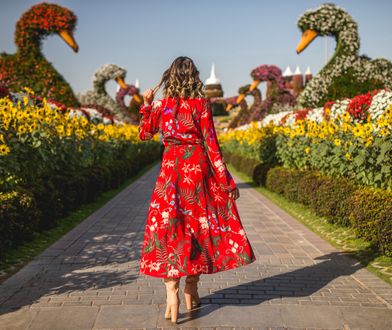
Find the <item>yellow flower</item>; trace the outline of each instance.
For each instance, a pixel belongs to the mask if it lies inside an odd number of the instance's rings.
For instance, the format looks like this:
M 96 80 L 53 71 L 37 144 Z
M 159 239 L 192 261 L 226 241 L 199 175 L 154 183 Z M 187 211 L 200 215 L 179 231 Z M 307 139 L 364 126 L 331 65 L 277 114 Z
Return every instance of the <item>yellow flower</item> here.
M 384 127 L 384 128 L 381 129 L 379 133 L 381 136 L 385 136 L 391 133 L 390 132 L 390 131 Z
M 368 146 L 374 142 L 374 138 L 372 136 L 368 137 L 365 141 L 365 146 Z
M 343 118 L 344 122 L 349 122 L 351 119 L 351 117 L 349 113 L 347 112 L 346 111 L 343 115 Z
M 328 126 L 328 130 L 329 134 L 333 135 L 337 129 L 337 126 L 335 124 L 331 123 L 329 123 Z
M 97 125 L 97 129 L 100 130 L 104 130 L 105 126 L 104 124 L 100 123 Z
M 348 153 L 346 153 L 345 156 L 347 160 L 351 160 L 351 155 Z
M 27 87 L 23 87 L 23 90 L 27 92 L 28 94 L 33 95 L 35 94 L 33 90 Z
M 19 134 L 23 134 L 27 132 L 25 131 L 27 131 L 25 126 L 19 126 L 18 128 L 18 132 Z
M 306 147 L 305 149 L 305 153 L 308 154 L 310 153 L 310 147 Z
M 367 123 L 363 125 L 363 128 L 366 133 L 369 134 L 373 131 L 373 127 L 371 123 Z
M 335 139 L 334 142 L 336 146 L 340 146 L 341 144 L 341 140 L 339 139 Z
M 109 139 L 107 135 L 100 135 L 99 138 L 100 141 L 105 142 L 109 140 L 107 139 Z
M 0 147 L 0 155 L 4 156 L 8 154 L 10 152 L 10 148 L 6 145 L 5 144 L 1 144 Z
M 361 136 L 362 136 L 363 132 L 361 127 L 357 124 L 352 130 L 353 134 L 358 137 Z

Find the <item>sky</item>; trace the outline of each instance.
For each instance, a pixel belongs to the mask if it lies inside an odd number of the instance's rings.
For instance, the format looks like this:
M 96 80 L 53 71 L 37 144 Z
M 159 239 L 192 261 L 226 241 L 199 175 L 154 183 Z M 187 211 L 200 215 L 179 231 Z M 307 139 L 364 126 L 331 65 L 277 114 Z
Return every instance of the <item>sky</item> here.
M 300 0 L 235 0 L 76 0 L 60 0 L 55 3 L 69 8 L 77 15 L 78 21 L 74 37 L 79 45 L 79 52 L 75 53 L 56 35 L 48 37 L 43 44 L 43 52 L 47 58 L 71 85 L 75 93 L 86 91 L 92 88 L 92 74 L 103 64 L 112 63 L 127 69 L 126 82 L 132 84 L 139 78 L 141 90 L 155 86 L 159 81 L 164 71 L 177 56 L 188 56 L 192 58 L 200 71 L 200 76 L 203 81 L 210 75 L 211 63 L 215 63 L 217 76 L 220 80 L 226 97 L 237 95 L 238 88 L 251 82 L 250 71 L 261 64 L 277 65 L 283 71 L 289 64 L 293 72 L 298 64 L 303 73 L 309 65 L 314 75 L 322 68 L 327 58 L 332 56 L 336 44 L 333 38 L 317 37 L 303 53 L 297 55 L 295 49 L 302 35 L 297 26 L 297 20 L 305 10 L 318 7 L 324 1 Z M 335 4 L 347 10 L 358 24 L 361 43 L 360 52 L 374 58 L 382 57 L 392 60 L 392 21 L 390 17 L 392 10 L 392 0 L 335 0 Z M 14 53 L 16 50 L 14 42 L 15 24 L 22 14 L 32 6 L 40 2 L 31 0 L 0 0 L 0 52 Z M 108 82 L 107 87 L 110 94 L 114 94 L 116 86 L 115 82 Z

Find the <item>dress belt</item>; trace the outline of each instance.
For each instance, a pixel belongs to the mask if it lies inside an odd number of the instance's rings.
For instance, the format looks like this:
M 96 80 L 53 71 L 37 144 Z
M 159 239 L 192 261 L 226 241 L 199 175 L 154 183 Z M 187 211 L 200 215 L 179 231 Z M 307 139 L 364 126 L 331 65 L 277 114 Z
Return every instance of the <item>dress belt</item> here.
M 165 145 L 168 146 L 176 146 L 193 145 L 199 145 L 204 146 L 204 144 L 202 140 L 198 141 L 165 141 Z

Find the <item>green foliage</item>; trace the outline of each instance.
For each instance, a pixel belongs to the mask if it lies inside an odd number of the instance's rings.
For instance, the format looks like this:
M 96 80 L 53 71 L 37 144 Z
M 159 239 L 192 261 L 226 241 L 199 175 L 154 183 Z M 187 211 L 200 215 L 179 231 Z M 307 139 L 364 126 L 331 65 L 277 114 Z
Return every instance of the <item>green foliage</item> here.
M 274 165 L 278 165 L 279 164 L 279 160 L 276 153 L 277 149 L 277 135 L 269 133 L 260 142 L 259 153 L 259 157 L 260 161 L 264 164 Z
M 123 155 L 122 159 L 116 159 L 103 165 L 85 168 L 70 172 L 46 173 L 46 176 L 34 181 L 30 180 L 17 187 L 17 191 L 13 191 L 6 193 L 0 193 L 0 255 L 12 247 L 32 238 L 34 232 L 45 230 L 58 226 L 60 220 L 83 204 L 95 201 L 103 192 L 119 186 L 128 178 L 135 175 L 144 167 L 157 159 L 161 156 L 159 143 L 145 142 L 143 147 L 136 147 L 134 155 Z
M 276 156 L 284 167 L 302 169 L 308 169 L 320 171 L 325 175 L 335 177 L 344 177 L 355 180 L 359 184 L 371 186 L 378 188 L 388 189 L 392 189 L 392 144 L 391 135 L 384 137 L 376 137 L 373 143 L 365 147 L 364 144 L 355 139 L 350 139 L 350 135 L 336 135 L 336 139 L 342 140 L 340 147 L 330 141 L 320 139 L 318 143 L 312 143 L 310 139 L 302 136 L 297 136 L 292 138 L 282 135 L 278 135 L 276 139 Z M 307 155 L 305 151 L 308 147 L 310 151 Z
M 334 79 L 329 87 L 328 92 L 324 97 L 320 99 L 316 107 L 322 107 L 328 102 L 346 98 L 351 98 L 355 96 L 360 94 L 364 94 L 372 90 L 385 88 L 385 83 L 372 79 L 368 79 L 362 82 L 357 79 L 353 69 L 349 68 L 346 73 L 339 76 Z
M 328 217 L 329 222 L 347 226 L 350 224 L 348 220 L 350 209 L 350 198 L 357 188 L 354 184 L 352 180 L 341 178 L 322 178 L 319 186 L 317 190 L 310 193 L 314 194 L 312 201 L 312 207 L 318 215 Z
M 355 228 L 357 235 L 373 243 L 378 247 L 380 251 L 386 255 L 392 255 L 392 192 L 375 188 L 358 186 L 355 181 L 344 178 L 337 178 L 327 177 L 313 171 L 301 171 L 280 167 L 276 167 L 268 170 L 266 187 L 270 190 L 283 195 L 288 199 L 295 202 L 301 202 L 313 209 L 316 214 L 324 217 L 331 223 Z
M 13 247 L 22 242 L 23 240 L 31 238 L 34 229 L 37 225 L 39 221 L 40 213 L 36 206 L 36 202 L 33 195 L 29 191 L 21 190 L 5 194 L 0 193 L 0 257 L 8 249 Z
M 381 189 L 363 188 L 354 193 L 350 201 L 351 205 L 351 212 L 349 218 L 352 225 L 356 230 L 358 235 L 376 244 L 382 251 L 386 255 L 392 256 L 392 192 L 387 192 Z

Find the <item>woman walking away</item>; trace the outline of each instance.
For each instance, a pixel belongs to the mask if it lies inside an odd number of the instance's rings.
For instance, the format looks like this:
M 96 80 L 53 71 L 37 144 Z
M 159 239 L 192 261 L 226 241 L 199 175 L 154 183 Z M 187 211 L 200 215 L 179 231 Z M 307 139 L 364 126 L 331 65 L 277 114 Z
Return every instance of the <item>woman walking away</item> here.
M 200 299 L 197 292 L 197 284 L 201 274 L 210 274 L 235 268 L 252 263 L 256 258 L 241 222 L 235 201 L 239 196 L 239 191 L 225 164 L 218 142 L 213 120 L 210 103 L 204 97 L 204 87 L 199 77 L 199 72 L 191 59 L 187 57 L 178 57 L 164 73 L 160 83 L 154 90 L 150 89 L 144 92 L 144 104 L 140 110 L 141 119 L 139 127 L 139 137 L 143 140 L 149 140 L 159 131 L 163 137 L 164 148 L 160 172 L 153 191 L 148 212 L 140 261 L 140 273 L 155 277 L 161 277 L 166 286 L 167 302 L 165 317 L 176 323 L 180 304 L 178 292 L 181 277 L 186 275 L 184 292 L 187 311 L 200 305 Z M 153 102 L 154 94 L 162 84 L 164 89 L 164 98 Z

